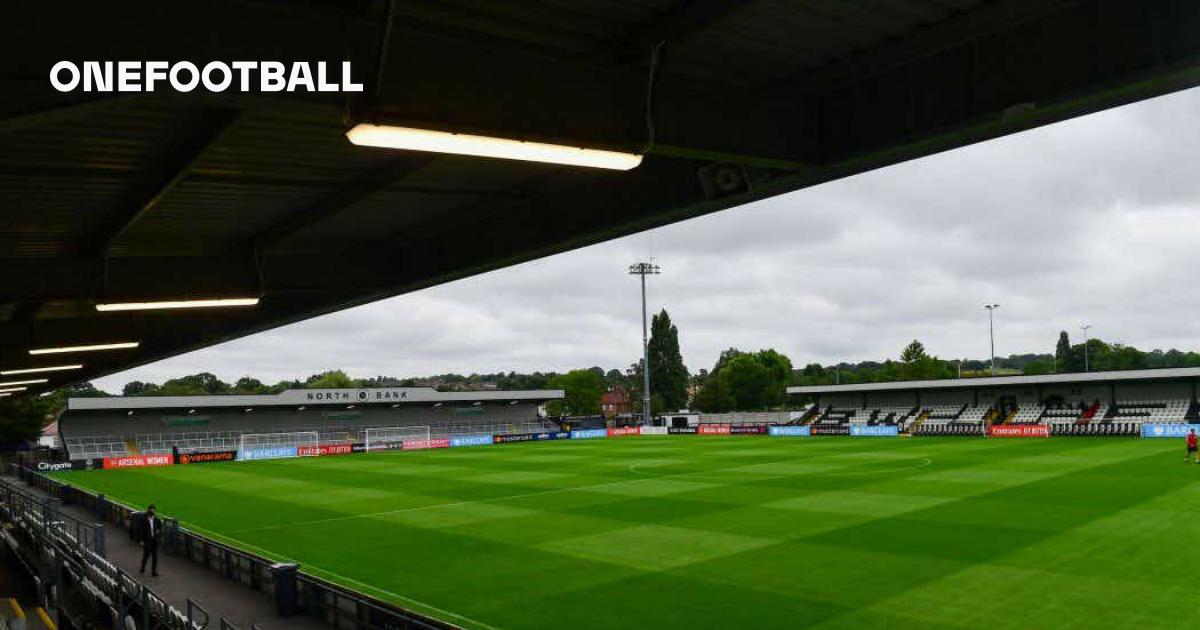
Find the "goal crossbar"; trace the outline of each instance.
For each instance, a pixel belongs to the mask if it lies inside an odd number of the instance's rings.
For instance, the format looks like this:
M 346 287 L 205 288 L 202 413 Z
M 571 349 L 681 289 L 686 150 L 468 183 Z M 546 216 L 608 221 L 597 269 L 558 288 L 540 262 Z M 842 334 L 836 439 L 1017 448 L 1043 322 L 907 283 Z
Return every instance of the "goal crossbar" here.
M 428 446 L 430 439 L 430 426 L 401 426 L 399 427 L 377 427 L 367 428 L 364 433 L 364 447 L 367 452 L 378 450 L 396 450 L 404 448 L 404 443 L 419 443 L 423 446 Z
M 244 434 L 239 437 L 238 460 L 272 459 L 318 455 L 319 435 L 317 431 L 302 431 L 298 432 L 287 432 Z

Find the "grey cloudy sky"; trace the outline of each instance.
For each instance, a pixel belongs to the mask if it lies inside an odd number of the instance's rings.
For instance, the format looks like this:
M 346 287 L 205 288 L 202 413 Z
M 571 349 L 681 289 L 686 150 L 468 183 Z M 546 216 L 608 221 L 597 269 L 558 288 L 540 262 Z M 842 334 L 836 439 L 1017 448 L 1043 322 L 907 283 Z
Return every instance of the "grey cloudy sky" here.
M 652 252 L 665 273 L 650 280 L 649 306 L 667 309 L 679 327 L 684 358 L 690 369 L 710 368 L 721 349 L 775 347 L 797 363 L 893 358 L 908 340 L 919 337 L 938 356 L 984 358 L 988 353 L 985 302 L 998 302 L 997 354 L 1050 351 L 1061 328 L 1077 334 L 1080 322 L 1092 323 L 1094 336 L 1142 347 L 1200 349 L 1200 124 L 1200 90 L 1191 90 L 880 170 L 640 234 L 285 327 L 100 379 L 96 385 L 117 392 L 127 380 L 161 380 L 205 370 L 229 380 L 251 374 L 268 383 L 340 367 L 355 376 L 554 370 L 594 366 L 625 368 L 640 354 L 639 294 L 626 266 Z

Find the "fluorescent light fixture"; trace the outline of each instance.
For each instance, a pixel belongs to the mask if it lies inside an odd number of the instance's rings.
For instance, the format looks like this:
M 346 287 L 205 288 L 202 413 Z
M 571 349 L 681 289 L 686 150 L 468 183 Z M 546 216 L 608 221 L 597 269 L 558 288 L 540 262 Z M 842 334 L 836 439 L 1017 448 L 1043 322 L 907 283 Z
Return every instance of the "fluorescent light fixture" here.
M 99 351 L 137 348 L 140 342 L 115 342 L 117 343 L 56 347 L 30 349 L 29 354 L 34 355 Z
M 0 382 L 0 388 L 6 388 L 15 386 L 28 385 L 47 383 L 48 379 L 43 378 L 39 379 L 33 379 L 18 381 Z
M 2 398 L 7 397 L 13 395 L 10 393 L 0 393 L 0 398 Z
M 360 123 L 345 133 L 350 142 L 356 145 L 408 150 L 466 155 L 619 170 L 630 170 L 642 163 L 642 156 L 637 154 L 542 143 L 475 135 L 453 133 L 413 128 Z
M 33 368 L 28 368 L 5 370 L 0 370 L 0 376 L 6 376 L 24 374 L 74 370 L 83 368 L 83 364 L 76 364 L 74 365 L 68 365 L 52 366 Z
M 105 312 L 148 310 L 162 310 L 200 308 L 244 307 L 257 305 L 261 299 L 256 297 L 248 298 L 227 298 L 142 302 L 116 303 L 102 303 L 94 305 L 97 311 Z
M 28 387 L 14 387 L 10 388 L 0 389 L 0 393 L 6 394 L 10 394 L 26 390 Z

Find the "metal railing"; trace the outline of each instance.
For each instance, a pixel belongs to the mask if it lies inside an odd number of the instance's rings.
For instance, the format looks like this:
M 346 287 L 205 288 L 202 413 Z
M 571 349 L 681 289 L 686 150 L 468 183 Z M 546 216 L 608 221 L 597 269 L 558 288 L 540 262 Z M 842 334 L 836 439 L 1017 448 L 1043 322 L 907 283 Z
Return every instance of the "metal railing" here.
M 176 609 L 144 585 L 104 557 L 102 524 L 87 523 L 60 512 L 60 493 L 41 498 L 5 482 L 0 484 L 0 501 L 3 516 L 13 532 L 24 541 L 24 545 L 14 537 L 12 547 L 24 556 L 23 563 L 32 569 L 39 589 L 39 604 L 53 610 L 59 610 L 77 625 L 123 628 L 132 622 L 134 627 L 145 630 L 203 630 L 209 622 L 209 614 L 201 605 L 189 599 L 185 611 Z M 40 489 L 53 486 L 54 481 L 34 473 L 24 477 Z
M 297 576 L 296 612 L 324 622 L 339 630 L 456 630 L 458 626 L 425 616 L 312 575 L 301 572 Z M 277 596 L 273 560 L 239 549 L 182 527 L 171 519 L 165 519 L 164 534 L 164 552 L 181 556 L 215 571 L 228 579 L 242 584 L 273 598 Z M 18 468 L 20 479 L 67 504 L 78 505 L 88 510 L 104 522 L 128 527 L 137 510 L 26 468 Z
M 132 435 L 87 435 L 65 437 L 65 443 L 72 459 L 81 459 L 126 456 L 131 454 L 129 444 L 136 444 L 139 454 L 167 454 L 177 447 L 180 452 L 202 452 L 237 449 L 242 434 L 317 432 L 320 443 L 349 443 L 365 441 L 365 431 L 370 428 L 390 428 L 386 423 L 334 425 L 327 423 L 306 423 L 282 427 L 274 427 L 260 431 L 191 431 L 175 433 L 147 433 Z M 506 420 L 472 419 L 442 421 L 425 424 L 406 423 L 398 426 L 429 427 L 431 437 L 446 437 L 451 434 L 482 433 L 530 433 L 557 429 L 558 425 L 546 420 L 510 421 Z

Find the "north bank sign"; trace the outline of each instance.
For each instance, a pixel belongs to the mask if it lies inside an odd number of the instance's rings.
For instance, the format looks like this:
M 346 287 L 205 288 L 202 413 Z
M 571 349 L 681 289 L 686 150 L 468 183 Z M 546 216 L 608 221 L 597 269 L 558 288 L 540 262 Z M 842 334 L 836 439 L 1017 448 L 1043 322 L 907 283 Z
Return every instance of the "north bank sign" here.
M 403 402 L 417 399 L 419 394 L 424 394 L 426 398 L 432 390 L 425 388 L 384 388 L 382 389 L 334 389 L 290 390 L 279 394 L 281 398 L 290 402 L 311 403 L 346 403 L 350 404 L 389 403 Z

